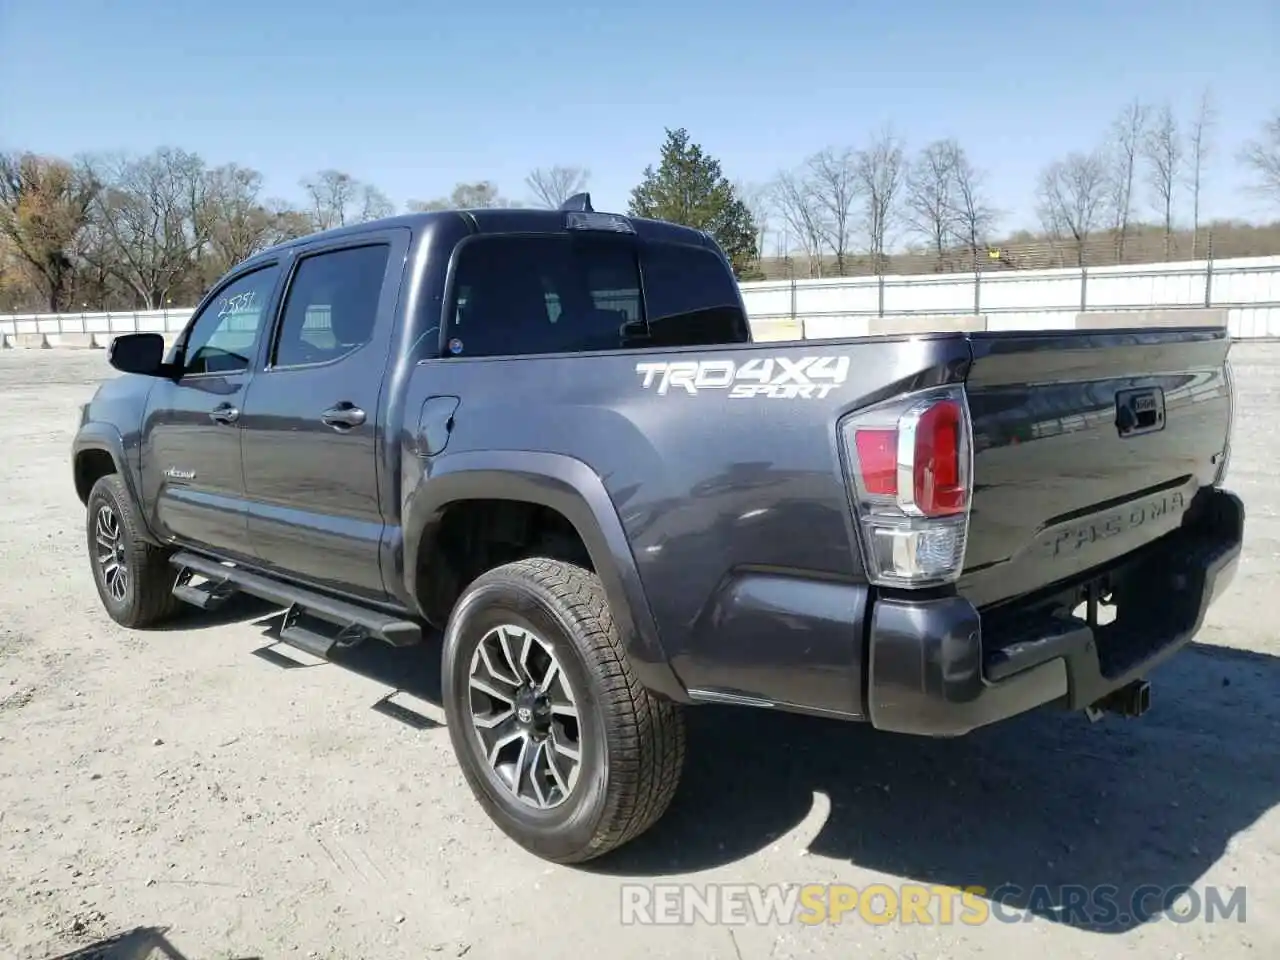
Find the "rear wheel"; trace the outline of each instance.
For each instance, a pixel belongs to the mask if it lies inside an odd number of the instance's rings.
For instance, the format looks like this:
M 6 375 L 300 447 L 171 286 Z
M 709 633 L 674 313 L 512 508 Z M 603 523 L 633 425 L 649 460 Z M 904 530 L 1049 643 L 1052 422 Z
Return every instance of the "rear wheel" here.
M 178 573 L 167 561 L 171 551 L 147 543 L 140 535 L 141 525 L 131 498 L 119 474 L 109 474 L 96 481 L 89 494 L 86 509 L 86 536 L 91 565 L 100 599 L 109 616 L 116 622 L 126 627 L 141 628 L 156 625 L 173 617 L 182 602 L 171 593 Z
M 473 793 L 498 826 L 524 848 L 548 860 L 569 864 L 593 859 L 634 839 L 662 817 L 677 789 L 685 751 L 685 731 L 679 706 L 652 694 L 640 684 L 629 665 L 598 578 L 585 569 L 556 559 L 530 558 L 496 568 L 480 576 L 463 592 L 448 623 L 443 654 L 444 704 L 453 747 Z

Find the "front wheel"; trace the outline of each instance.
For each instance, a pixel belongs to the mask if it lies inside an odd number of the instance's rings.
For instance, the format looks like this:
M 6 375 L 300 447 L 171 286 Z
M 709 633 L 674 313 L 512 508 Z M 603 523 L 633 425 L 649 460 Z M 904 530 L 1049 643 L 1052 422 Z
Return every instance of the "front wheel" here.
M 494 823 L 524 848 L 552 862 L 575 863 L 593 859 L 632 840 L 653 825 L 667 809 L 679 783 L 685 752 L 685 728 L 679 706 L 647 691 L 632 672 L 598 578 L 586 569 L 554 559 L 530 558 L 498 567 L 478 577 L 459 598 L 446 630 L 443 655 L 444 704 L 452 745 L 471 789 Z
M 91 490 L 86 504 L 86 533 L 89 556 L 96 586 L 102 603 L 109 616 L 117 623 L 130 628 L 141 628 L 156 625 L 174 617 L 181 602 L 171 593 L 178 573 L 168 562 L 169 551 L 142 540 L 140 520 L 124 482 L 118 474 L 109 474 L 96 481 Z

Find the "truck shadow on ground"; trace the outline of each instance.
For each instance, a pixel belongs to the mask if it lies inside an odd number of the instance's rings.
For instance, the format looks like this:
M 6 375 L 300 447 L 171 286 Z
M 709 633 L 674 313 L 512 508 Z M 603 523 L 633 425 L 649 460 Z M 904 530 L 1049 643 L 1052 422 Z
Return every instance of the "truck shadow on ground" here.
M 923 884 L 983 887 L 995 920 L 1039 917 L 1094 932 L 1121 933 L 1153 920 L 1188 886 L 1193 923 L 1204 923 L 1209 892 L 1198 880 L 1224 854 L 1231 839 L 1280 802 L 1280 759 L 1273 746 L 1280 719 L 1280 660 L 1267 655 L 1195 644 L 1152 674 L 1153 709 L 1139 720 L 1108 719 L 1092 725 L 1082 715 L 1042 710 L 949 742 L 878 733 L 863 726 L 742 709 L 691 710 L 689 758 L 679 794 L 665 818 L 640 840 L 585 867 L 595 872 L 626 876 L 683 873 L 731 864 L 776 841 L 792 851 L 808 837 L 808 852 Z M 833 876 L 830 866 L 799 858 L 786 879 L 824 881 Z M 811 815 L 815 793 L 826 794 L 830 808 L 824 822 L 787 837 Z M 1080 900 L 1064 902 L 1064 887 L 1074 887 Z M 1220 905 L 1231 904 L 1231 888 L 1222 888 Z
M 261 630 L 265 643 L 252 651 L 254 656 L 282 669 L 294 669 L 335 666 L 351 671 L 391 689 L 389 693 L 371 705 L 371 709 L 416 729 L 434 729 L 442 725 L 439 721 L 393 699 L 402 692 L 437 707 L 441 705 L 440 651 L 438 638 L 430 637 L 424 645 L 398 649 L 379 642 L 367 642 L 352 647 L 335 649 L 326 662 L 295 650 L 279 639 L 285 613 L 278 605 L 243 594 L 237 594 L 213 611 L 193 610 L 169 627 L 173 629 L 203 628 L 245 621 Z
M 49 960 L 188 960 L 187 956 L 174 946 L 167 937 L 168 928 L 150 927 L 139 927 L 134 929 L 57 956 Z M 236 960 L 261 960 L 256 957 L 243 957 Z
M 1036 917 L 1099 933 L 1123 933 L 1159 917 L 1181 892 L 1196 912 L 1189 922 L 1204 923 L 1210 893 L 1199 880 L 1226 851 L 1231 840 L 1280 802 L 1280 757 L 1272 746 L 1280 726 L 1280 657 L 1194 643 L 1151 675 L 1153 709 L 1138 721 L 1111 717 L 1092 725 L 1082 715 L 1043 710 L 948 741 L 879 733 L 862 725 L 748 709 L 706 706 L 689 710 L 689 755 L 680 790 L 667 815 L 645 835 L 616 852 L 577 869 L 621 878 L 660 877 L 731 865 L 775 844 L 925 885 L 984 888 L 995 920 Z M 375 642 L 336 652 L 331 661 L 393 690 L 373 708 L 420 729 L 440 724 L 388 709 L 398 690 L 440 705 L 439 645 L 434 638 L 423 647 L 396 650 Z M 271 650 L 282 617 L 272 606 L 237 597 L 238 619 L 255 619 L 269 643 L 253 652 L 284 667 L 303 665 Z M 823 882 L 839 874 L 839 866 L 799 857 L 784 879 Z M 815 794 L 824 795 L 830 811 L 814 822 Z M 1225 887 L 1216 893 L 1219 906 L 1239 904 Z

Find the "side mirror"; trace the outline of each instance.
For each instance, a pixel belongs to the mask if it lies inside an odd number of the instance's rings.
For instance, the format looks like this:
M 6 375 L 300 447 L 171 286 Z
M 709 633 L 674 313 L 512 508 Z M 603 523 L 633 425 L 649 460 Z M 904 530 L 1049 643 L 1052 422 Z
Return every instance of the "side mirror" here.
M 110 365 L 121 372 L 152 376 L 162 375 L 164 371 L 164 360 L 165 344 L 163 335 L 148 332 L 119 335 L 113 340 L 108 350 L 108 361 Z

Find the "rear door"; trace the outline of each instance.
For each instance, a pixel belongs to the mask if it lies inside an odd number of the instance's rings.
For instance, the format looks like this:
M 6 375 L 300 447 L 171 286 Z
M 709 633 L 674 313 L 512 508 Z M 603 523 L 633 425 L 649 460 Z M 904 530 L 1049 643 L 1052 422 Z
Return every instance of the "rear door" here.
M 965 572 L 958 588 L 980 606 L 1016 596 L 1102 565 L 1178 527 L 1197 490 L 1214 482 L 1227 445 L 1231 410 L 1225 358 L 1230 344 L 1224 330 L 1175 329 L 1151 332 L 1045 333 L 974 335 L 974 361 L 965 385 L 974 423 L 974 489 Z
M 379 499 L 379 456 L 384 418 L 381 400 L 409 231 L 398 229 L 365 233 L 298 252 L 283 297 L 283 304 L 263 369 L 255 377 L 245 399 L 241 422 L 244 435 L 244 478 L 253 547 L 267 567 L 336 590 L 376 599 L 386 597 L 379 556 L 385 523 Z
M 245 396 L 261 341 L 269 321 L 282 268 L 278 261 L 256 266 L 228 278 L 203 305 L 186 330 L 180 347 L 182 372 L 176 380 L 159 379 L 150 393 L 143 430 L 142 469 L 144 502 L 151 506 L 154 528 L 187 544 L 235 557 L 253 556 L 248 540 L 240 429 Z

